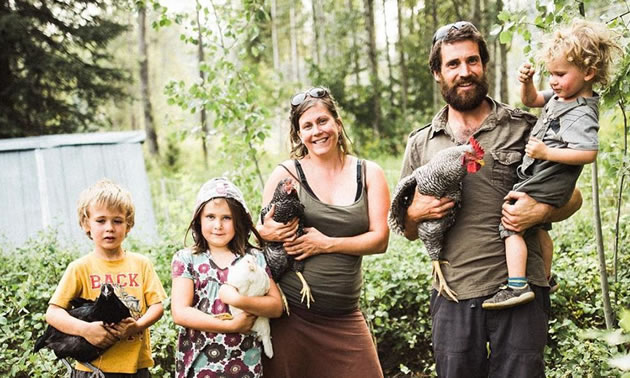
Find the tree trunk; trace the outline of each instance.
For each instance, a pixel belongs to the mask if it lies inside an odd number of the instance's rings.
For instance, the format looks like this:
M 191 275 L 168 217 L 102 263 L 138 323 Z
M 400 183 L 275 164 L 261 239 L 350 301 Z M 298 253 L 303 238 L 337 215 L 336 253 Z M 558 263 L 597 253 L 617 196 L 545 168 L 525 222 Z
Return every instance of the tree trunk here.
M 271 34 L 272 40 L 273 62 L 274 71 L 278 72 L 280 68 L 279 65 L 279 53 L 278 44 L 277 21 L 278 23 L 277 16 L 277 0 L 271 0 Z
M 621 111 L 623 119 L 624 131 L 622 163 L 620 171 L 622 173 L 619 182 L 619 186 L 615 227 L 615 238 L 613 259 L 614 259 L 613 267 L 614 277 L 614 282 L 618 284 L 618 255 L 619 245 L 620 223 L 620 216 L 621 214 L 624 183 L 626 175 L 626 161 L 628 149 L 628 121 L 625 109 L 625 104 L 621 95 L 618 104 Z
M 393 104 L 395 98 L 393 86 L 395 81 L 393 76 L 393 72 L 391 59 L 390 54 L 390 47 L 388 27 L 387 19 L 386 6 L 386 0 L 382 0 L 383 13 L 384 25 L 385 30 L 384 30 L 386 46 L 385 50 L 388 69 L 388 77 L 389 81 L 388 84 L 388 88 L 390 95 L 390 100 Z
M 473 5 L 471 21 L 480 31 L 483 30 L 482 19 L 483 19 L 481 9 L 481 0 L 474 0 Z M 483 31 L 482 34 L 486 34 Z M 497 0 L 500 1 L 502 0 Z
M 381 115 L 380 92 L 380 82 L 378 76 L 378 65 L 375 34 L 373 0 L 364 0 L 366 29 L 368 33 L 369 47 L 368 53 L 370 69 L 370 79 L 372 86 L 372 101 L 374 114 L 374 118 L 372 124 L 372 128 L 375 135 L 379 135 L 380 133 L 382 115 Z
M 360 84 L 360 72 L 361 70 L 359 60 L 359 47 L 357 41 L 357 37 L 356 33 L 357 27 L 356 22 L 357 20 L 355 16 L 353 5 L 353 0 L 347 0 L 348 13 L 352 19 L 351 28 L 350 32 L 352 41 L 352 49 L 351 53 L 354 66 L 355 81 L 357 86 L 361 85 Z
M 497 58 L 495 53 L 497 49 L 497 38 L 489 35 L 486 35 L 490 59 L 487 68 L 486 73 L 488 81 L 489 87 L 489 96 L 496 98 L 497 91 L 496 68 L 496 64 Z M 485 24 L 492 25 L 493 20 L 495 16 L 496 12 L 492 9 L 487 0 L 484 0 L 485 10 L 486 8 L 485 17 Z
M 147 141 L 150 153 L 155 156 L 159 154 L 157 135 L 153 122 L 152 108 L 150 99 L 148 69 L 148 63 L 147 46 L 145 37 L 146 9 L 143 7 L 139 7 L 138 12 L 139 39 L 138 37 L 140 61 L 139 64 L 140 72 L 141 94 L 143 109 L 145 130 L 147 135 Z
M 198 32 L 198 55 L 199 73 L 202 85 L 205 86 L 205 74 L 201 68 L 202 65 L 205 60 L 205 56 L 203 48 L 203 36 L 201 31 L 200 12 L 201 6 L 198 0 L 196 0 L 196 20 Z M 206 167 L 208 167 L 208 153 L 207 148 L 206 139 L 208 135 L 207 116 L 205 106 L 202 106 L 200 110 L 201 136 L 201 140 L 204 159 Z
M 296 28 L 295 17 L 295 7 L 294 2 L 290 2 L 290 9 L 289 13 L 290 23 L 290 33 L 291 55 L 292 73 L 292 77 L 293 81 L 297 82 L 300 76 L 298 56 L 297 37 L 298 30 Z
M 499 82 L 500 86 L 500 101 L 504 103 L 509 103 L 508 80 L 508 61 L 508 51 L 509 49 L 507 45 L 499 42 L 500 62 L 500 78 Z M 497 14 L 503 10 L 503 0 L 497 0 Z
M 600 279 L 606 327 L 608 330 L 612 329 L 614 316 L 610 300 L 608 280 L 606 265 L 605 251 L 604 251 L 599 202 L 599 194 L 597 161 L 592 163 L 592 195 L 597 246 L 599 261 Z
M 433 79 L 433 112 L 435 113 L 439 110 L 441 93 L 438 83 Z M 430 0 L 431 8 L 432 28 L 435 33 L 440 25 L 439 26 L 437 15 L 437 7 L 436 0 Z M 429 40 L 429 42 L 432 42 L 432 36 Z
M 404 21 L 402 17 L 402 4 L 400 3 L 404 0 L 397 0 L 397 10 L 398 44 L 399 59 L 400 71 L 401 93 L 401 108 L 403 116 L 406 115 L 407 109 L 407 101 L 408 85 L 407 70 L 405 56 L 404 42 L 403 27 Z
M 317 0 L 311 0 L 312 8 L 312 17 L 313 27 L 312 27 L 314 38 L 314 57 L 315 63 L 318 67 L 321 63 L 320 46 L 321 32 L 319 19 L 318 2 Z

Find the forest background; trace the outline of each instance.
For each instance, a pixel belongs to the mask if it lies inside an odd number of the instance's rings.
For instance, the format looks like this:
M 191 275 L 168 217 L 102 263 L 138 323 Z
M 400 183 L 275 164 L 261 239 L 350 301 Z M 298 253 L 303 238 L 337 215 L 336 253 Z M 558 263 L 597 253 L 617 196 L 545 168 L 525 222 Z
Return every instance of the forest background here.
M 629 174 L 627 109 L 630 98 L 629 2 L 596 0 L 474 1 L 346 0 L 194 0 L 178 1 L 48 0 L 0 0 L 0 138 L 64 133 L 145 129 L 145 156 L 162 240 L 150 245 L 130 236 L 126 247 L 151 256 L 166 288 L 170 292 L 170 259 L 181 246 L 196 191 L 206 179 L 219 175 L 229 176 L 242 188 L 254 213 L 260 210 L 262 184 L 275 164 L 288 157 L 287 140 L 289 100 L 294 93 L 318 84 L 329 88 L 337 100 L 356 155 L 376 161 L 385 169 L 390 189 L 396 185 L 406 134 L 430 121 L 443 102 L 426 64 L 432 35 L 439 26 L 463 19 L 472 21 L 488 39 L 492 57 L 488 70 L 491 97 L 518 107 L 516 69 L 525 59 L 530 61 L 542 34 L 576 18 L 602 21 L 617 34 L 622 48 L 609 86 L 601 89 L 601 149 L 597 164 L 586 167 L 579 182 L 585 202 L 575 217 L 554 226 L 555 255 L 554 268 L 562 287 L 552 297 L 549 343 L 546 352 L 547 374 L 552 377 L 630 376 L 630 304 L 629 207 L 625 180 Z M 387 254 L 365 257 L 362 309 L 374 334 L 385 376 L 435 376 L 431 352 L 429 301 L 431 268 L 422 246 L 392 234 Z M 21 246 L 1 246 L 0 265 L 0 375 L 11 377 L 62 377 L 65 368 L 49 352 L 31 353 L 34 340 L 43 330 L 45 306 L 67 264 L 83 252 L 62 245 L 53 232 L 45 232 Z M 170 376 L 174 368 L 175 330 L 166 301 L 166 315 L 151 329 L 157 376 Z M 544 72 L 535 76 L 540 88 L 547 86 Z

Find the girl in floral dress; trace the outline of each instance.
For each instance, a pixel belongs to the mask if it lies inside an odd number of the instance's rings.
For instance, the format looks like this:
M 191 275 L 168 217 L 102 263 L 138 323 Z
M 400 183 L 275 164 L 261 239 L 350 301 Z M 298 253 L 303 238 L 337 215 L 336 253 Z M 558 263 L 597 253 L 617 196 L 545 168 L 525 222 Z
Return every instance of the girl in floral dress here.
M 225 284 L 231 266 L 247 253 L 255 256 L 258 264 L 269 272 L 262 252 L 251 245 L 248 241 L 249 234 L 253 232 L 261 245 L 261 239 L 253 224 L 249 211 L 238 188 L 225 178 L 215 178 L 205 183 L 198 193 L 192 220 L 188 229 L 192 234 L 195 245 L 176 252 L 172 262 L 172 285 L 171 306 L 174 322 L 179 325 L 178 347 L 176 357 L 176 378 L 203 377 L 262 377 L 261 343 L 250 330 L 257 316 L 278 317 L 282 314 L 282 304 L 278 288 L 270 276 L 270 288 L 266 296 L 256 297 L 241 296 L 234 287 Z M 230 305 L 246 311 L 234 317 L 230 316 Z

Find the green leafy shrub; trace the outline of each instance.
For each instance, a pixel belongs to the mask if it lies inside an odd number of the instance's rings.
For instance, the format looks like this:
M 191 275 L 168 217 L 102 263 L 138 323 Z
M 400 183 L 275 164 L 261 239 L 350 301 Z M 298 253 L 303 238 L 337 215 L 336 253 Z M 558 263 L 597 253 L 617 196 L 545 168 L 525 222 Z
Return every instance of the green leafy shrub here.
M 431 344 L 431 319 L 429 309 L 429 302 L 431 290 L 431 263 L 420 242 L 412 244 L 400 236 L 392 235 L 387 254 L 364 257 L 364 290 L 361 306 L 376 338 L 379 354 L 384 371 L 389 375 L 407 371 L 431 371 L 433 363 Z

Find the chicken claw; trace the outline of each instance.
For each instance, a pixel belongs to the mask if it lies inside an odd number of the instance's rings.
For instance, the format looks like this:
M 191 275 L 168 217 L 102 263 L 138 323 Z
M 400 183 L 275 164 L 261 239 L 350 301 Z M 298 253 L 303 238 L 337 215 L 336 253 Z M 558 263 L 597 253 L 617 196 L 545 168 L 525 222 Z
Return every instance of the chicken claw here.
M 310 287 L 304 278 L 301 272 L 295 272 L 302 283 L 302 289 L 300 292 L 302 296 L 301 298 L 301 302 L 303 303 L 305 298 L 306 298 L 307 306 L 310 310 L 310 301 L 315 302 L 315 301 L 311 293 Z
M 442 295 L 443 290 L 454 302 L 459 302 L 456 297 L 457 293 L 451 290 L 447 284 L 442 272 L 440 265 L 449 263 L 446 261 L 432 261 L 433 267 L 433 274 L 434 278 L 438 283 L 439 286 L 438 295 Z

